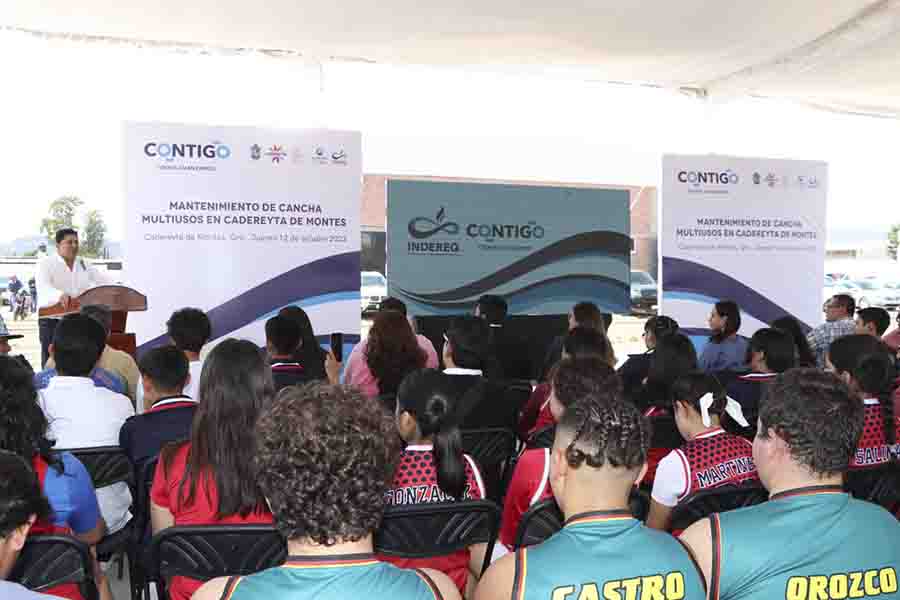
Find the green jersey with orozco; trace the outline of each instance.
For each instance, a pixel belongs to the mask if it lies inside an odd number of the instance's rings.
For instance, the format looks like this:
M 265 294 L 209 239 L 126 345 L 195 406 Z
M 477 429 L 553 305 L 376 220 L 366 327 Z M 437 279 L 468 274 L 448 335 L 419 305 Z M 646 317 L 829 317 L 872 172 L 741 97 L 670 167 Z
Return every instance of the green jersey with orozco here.
M 710 583 L 710 600 L 840 600 L 863 599 L 898 600 L 898 571 L 900 567 L 900 522 L 880 506 L 851 498 L 838 487 L 821 486 L 793 490 L 773 495 L 765 504 L 714 515 L 710 519 L 713 552 Z

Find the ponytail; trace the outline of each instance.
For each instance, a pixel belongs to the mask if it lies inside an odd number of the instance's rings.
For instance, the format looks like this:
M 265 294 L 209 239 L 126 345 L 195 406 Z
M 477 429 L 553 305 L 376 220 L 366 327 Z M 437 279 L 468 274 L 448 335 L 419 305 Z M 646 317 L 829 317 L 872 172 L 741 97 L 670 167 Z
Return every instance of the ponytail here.
M 433 369 L 420 369 L 409 374 L 400 385 L 397 396 L 398 410 L 407 412 L 415 418 L 417 425 L 422 436 L 432 438 L 438 486 L 443 493 L 458 500 L 462 499 L 466 489 L 467 478 L 461 433 L 458 426 L 454 394 L 445 374 Z
M 896 386 L 895 381 L 897 376 L 894 358 L 885 344 L 876 338 L 865 335 L 852 335 L 835 340 L 829 350 L 829 358 L 839 372 L 848 372 L 855 381 L 859 390 L 865 394 L 875 395 L 879 400 L 885 439 L 887 444 L 892 447 L 896 442 L 896 428 L 892 395 Z

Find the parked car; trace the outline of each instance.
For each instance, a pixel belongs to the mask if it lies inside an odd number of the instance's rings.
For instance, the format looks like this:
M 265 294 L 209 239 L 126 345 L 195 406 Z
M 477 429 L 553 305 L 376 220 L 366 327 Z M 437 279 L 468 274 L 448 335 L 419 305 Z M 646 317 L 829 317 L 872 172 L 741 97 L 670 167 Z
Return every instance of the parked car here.
M 386 286 L 386 280 L 383 274 L 376 271 L 365 271 L 361 273 L 361 310 L 363 314 L 378 311 L 381 303 L 387 295 Z
M 869 302 L 869 306 L 876 306 L 891 310 L 897 309 L 900 305 L 900 288 L 896 283 L 880 281 L 876 279 L 869 279 L 857 282 L 864 291 Z
M 646 271 L 632 270 L 630 286 L 631 294 L 631 302 L 632 308 L 650 309 L 658 304 L 658 290 L 656 281 Z

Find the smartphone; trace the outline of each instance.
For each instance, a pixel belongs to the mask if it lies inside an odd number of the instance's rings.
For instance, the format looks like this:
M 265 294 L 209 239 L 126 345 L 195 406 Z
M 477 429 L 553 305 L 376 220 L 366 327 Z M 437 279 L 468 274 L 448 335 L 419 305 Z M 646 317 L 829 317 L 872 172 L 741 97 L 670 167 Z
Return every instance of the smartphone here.
M 343 354 L 343 333 L 336 332 L 331 334 L 330 338 L 331 350 L 337 362 L 342 362 Z

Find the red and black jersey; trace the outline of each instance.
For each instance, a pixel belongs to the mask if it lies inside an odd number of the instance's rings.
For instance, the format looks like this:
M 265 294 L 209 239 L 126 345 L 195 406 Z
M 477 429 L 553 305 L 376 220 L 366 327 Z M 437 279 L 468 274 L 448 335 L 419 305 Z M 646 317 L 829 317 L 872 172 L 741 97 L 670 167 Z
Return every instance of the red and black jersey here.
M 437 479 L 437 469 L 432 445 L 410 445 L 404 450 L 395 472 L 392 487 L 386 493 L 386 502 L 388 506 L 451 502 L 455 500 L 440 489 Z M 447 556 L 441 556 L 422 559 L 408 559 L 390 556 L 379 556 L 380 560 L 391 563 L 402 568 L 431 568 L 448 574 L 463 594 L 468 577 L 469 551 L 466 549 Z M 469 455 L 463 455 L 467 480 L 462 500 L 479 500 L 485 498 L 486 493 L 480 472 L 474 460 Z
M 864 429 L 855 454 L 850 465 L 850 469 L 862 469 L 876 467 L 888 463 L 891 459 L 893 453 L 895 460 L 900 452 L 900 418 L 895 418 L 895 442 L 893 447 L 889 447 L 886 441 L 884 425 L 879 399 L 872 398 L 864 400 L 865 408 L 865 422 Z
M 683 460 L 690 485 L 684 498 L 703 490 L 729 484 L 736 485 L 748 480 L 758 479 L 757 470 L 752 457 L 752 444 L 744 438 L 725 433 L 721 427 L 693 438 L 676 451 Z

